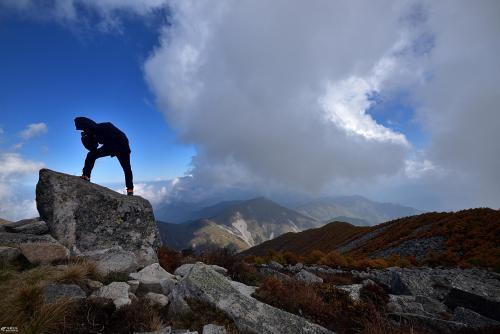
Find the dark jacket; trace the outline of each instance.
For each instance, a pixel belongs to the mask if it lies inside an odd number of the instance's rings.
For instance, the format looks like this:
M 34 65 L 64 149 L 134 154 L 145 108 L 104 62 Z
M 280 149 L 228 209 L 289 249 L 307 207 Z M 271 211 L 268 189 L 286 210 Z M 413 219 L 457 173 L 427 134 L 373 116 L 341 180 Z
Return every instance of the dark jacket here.
M 125 134 L 111 123 L 109 122 L 101 123 L 97 123 L 90 119 L 85 117 L 77 117 L 74 121 L 77 130 L 82 130 L 82 143 L 90 152 L 97 149 L 98 144 L 102 144 L 104 148 L 112 152 L 121 153 L 129 153 L 131 152 L 128 139 Z

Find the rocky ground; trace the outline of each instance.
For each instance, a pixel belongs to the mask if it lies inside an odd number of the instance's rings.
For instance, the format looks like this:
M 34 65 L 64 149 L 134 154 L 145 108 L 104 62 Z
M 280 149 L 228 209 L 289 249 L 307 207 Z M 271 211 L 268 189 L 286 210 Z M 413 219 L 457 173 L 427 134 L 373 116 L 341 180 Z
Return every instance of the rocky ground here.
M 301 309 L 286 311 L 265 302 L 254 286 L 238 282 L 229 268 L 199 262 L 182 264 L 166 271 L 160 264 L 155 250 L 159 245 L 158 233 L 150 204 L 140 197 L 128 197 L 68 175 L 42 169 L 37 189 L 37 202 L 40 218 L 11 222 L 3 221 L 0 227 L 0 291 L 5 299 L 0 305 L 0 326 L 15 326 L 20 332 L 41 333 L 216 333 L 333 333 L 334 324 L 314 321 L 315 317 Z M 498 274 L 481 269 L 395 268 L 360 271 L 335 269 L 324 266 L 306 266 L 301 263 L 285 266 L 274 261 L 253 268 L 260 277 L 272 277 L 278 281 L 296 282 L 321 289 L 328 279 L 329 287 L 348 296 L 347 308 L 358 309 L 356 305 L 364 302 L 363 291 L 376 287 L 387 294 L 388 298 L 383 300 L 384 317 L 398 328 L 412 328 L 431 333 L 463 333 L 480 330 L 489 333 L 500 332 L 500 278 Z M 363 333 L 382 333 L 372 328 Z

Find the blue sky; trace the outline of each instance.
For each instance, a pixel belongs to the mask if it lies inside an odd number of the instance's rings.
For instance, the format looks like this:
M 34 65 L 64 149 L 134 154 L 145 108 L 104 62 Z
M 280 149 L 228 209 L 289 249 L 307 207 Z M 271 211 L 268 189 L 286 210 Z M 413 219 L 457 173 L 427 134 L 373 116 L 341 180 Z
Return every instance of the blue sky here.
M 180 144 L 162 114 L 155 107 L 154 98 L 147 87 L 142 70 L 142 64 L 157 42 L 158 26 L 146 25 L 143 21 L 131 19 L 123 23 L 123 31 L 109 33 L 72 29 L 53 21 L 41 21 L 15 16 L 10 17 L 2 16 L 0 20 L 0 40 L 3 46 L 0 56 L 0 124 L 4 131 L 3 150 L 21 141 L 18 135 L 28 124 L 43 122 L 48 126 L 48 132 L 28 141 L 19 152 L 33 160 L 42 161 L 49 168 L 73 174 L 80 173 L 86 152 L 80 143 L 79 132 L 75 131 L 73 120 L 75 116 L 87 116 L 99 122 L 111 121 L 125 132 L 129 138 L 133 152 L 132 163 L 136 180 L 170 179 L 185 173 L 195 152 L 193 147 Z M 121 182 L 123 178 L 117 159 L 106 158 L 98 160 L 92 178 L 97 182 Z

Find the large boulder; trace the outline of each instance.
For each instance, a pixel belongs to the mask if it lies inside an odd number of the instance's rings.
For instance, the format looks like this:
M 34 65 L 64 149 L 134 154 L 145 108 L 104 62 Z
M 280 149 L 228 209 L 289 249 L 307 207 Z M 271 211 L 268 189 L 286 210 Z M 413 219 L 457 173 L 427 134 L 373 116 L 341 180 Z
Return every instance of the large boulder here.
M 49 228 L 51 235 L 77 255 L 83 252 L 99 249 L 106 249 L 115 246 L 119 246 L 136 254 L 139 266 L 144 266 L 157 261 L 155 249 L 160 246 L 160 240 L 151 205 L 148 201 L 138 196 L 125 196 L 109 189 L 83 180 L 78 177 L 56 172 L 46 169 L 41 169 L 36 189 L 36 198 L 40 219 L 45 221 Z
M 200 302 L 209 304 L 224 313 L 231 318 L 240 331 L 252 333 L 331 333 L 328 329 L 312 323 L 303 318 L 258 301 L 247 294 L 241 292 L 241 288 L 235 287 L 228 278 L 202 263 L 195 263 L 176 286 L 173 292 L 188 299 L 194 299 Z

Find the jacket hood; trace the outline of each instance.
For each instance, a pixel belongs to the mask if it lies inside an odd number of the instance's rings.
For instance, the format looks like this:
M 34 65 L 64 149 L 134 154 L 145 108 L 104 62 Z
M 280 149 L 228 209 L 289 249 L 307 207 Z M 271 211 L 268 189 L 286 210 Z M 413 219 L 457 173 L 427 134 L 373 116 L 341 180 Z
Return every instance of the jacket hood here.
M 78 117 L 74 119 L 76 129 L 79 130 L 93 130 L 96 128 L 97 124 L 97 123 L 90 119 L 85 117 Z

